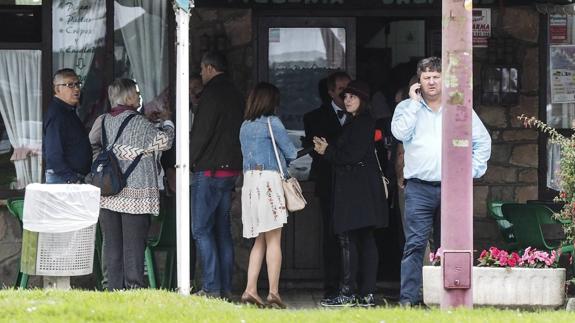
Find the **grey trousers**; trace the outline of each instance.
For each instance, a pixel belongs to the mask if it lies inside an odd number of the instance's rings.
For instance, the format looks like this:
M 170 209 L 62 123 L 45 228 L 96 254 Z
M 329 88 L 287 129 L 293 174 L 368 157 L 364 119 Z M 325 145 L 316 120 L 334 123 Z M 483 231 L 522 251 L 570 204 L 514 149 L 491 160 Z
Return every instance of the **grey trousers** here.
M 137 215 L 120 213 L 105 209 L 101 209 L 100 216 L 100 223 L 104 239 L 104 261 L 106 265 L 108 282 L 107 287 L 108 290 L 116 290 L 140 288 L 145 287 L 144 278 L 144 254 L 147 236 L 150 225 L 150 215 L 146 214 Z

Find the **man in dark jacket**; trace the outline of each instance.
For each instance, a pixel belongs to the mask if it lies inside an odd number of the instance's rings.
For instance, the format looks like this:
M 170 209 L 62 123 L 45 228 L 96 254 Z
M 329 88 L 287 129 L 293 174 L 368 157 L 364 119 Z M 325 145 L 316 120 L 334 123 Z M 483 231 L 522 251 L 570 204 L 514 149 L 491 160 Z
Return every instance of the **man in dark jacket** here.
M 55 73 L 53 78 L 54 96 L 49 106 L 43 122 L 43 152 L 46 168 L 46 183 L 50 184 L 61 183 L 81 183 L 90 170 L 92 159 L 92 152 L 87 131 L 76 113 L 76 107 L 79 103 L 81 83 L 73 69 L 61 69 Z
M 313 159 L 309 178 L 315 182 L 315 195 L 319 197 L 323 223 L 323 249 L 324 271 L 324 281 L 325 299 L 334 296 L 339 292 L 340 270 L 340 252 L 337 239 L 334 233 L 332 225 L 332 164 L 322 156 L 312 151 L 311 155 Z M 347 86 L 351 79 L 347 73 L 341 71 L 330 74 L 326 82 L 329 100 L 320 107 L 304 115 L 305 142 L 304 147 L 313 146 L 312 140 L 314 136 L 326 139 L 328 143 L 334 144 L 342 130 L 342 126 L 347 118 L 343 101 L 340 96 L 342 90 Z
M 201 74 L 204 87 L 194 118 L 190 141 L 190 162 L 192 173 L 191 192 L 192 232 L 202 264 L 203 285 L 198 295 L 229 298 L 231 293 L 231 285 L 233 266 L 233 248 L 230 224 L 231 195 L 236 180 L 242 169 L 242 159 L 239 138 L 239 130 L 243 121 L 244 97 L 225 75 L 227 67 L 224 55 L 214 52 L 209 52 L 203 55 L 201 63 Z

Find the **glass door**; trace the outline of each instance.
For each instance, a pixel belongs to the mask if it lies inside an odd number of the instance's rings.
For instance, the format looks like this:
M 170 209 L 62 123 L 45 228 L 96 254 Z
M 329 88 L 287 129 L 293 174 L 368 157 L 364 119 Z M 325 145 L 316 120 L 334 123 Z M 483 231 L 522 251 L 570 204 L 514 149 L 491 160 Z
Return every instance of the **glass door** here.
M 270 82 L 278 87 L 281 93 L 279 115 L 295 145 L 301 147 L 301 137 L 305 135 L 303 123 L 304 114 L 318 108 L 322 102 L 319 87 L 320 81 L 336 70 L 344 70 L 353 76 L 355 75 L 355 29 L 354 18 L 261 18 L 259 25 L 259 61 L 258 80 Z M 300 180 L 308 180 L 311 163 L 311 158 L 307 156 L 295 161 L 290 167 L 290 174 Z
M 301 17 L 263 17 L 258 21 L 258 80 L 270 82 L 279 88 L 281 95 L 279 115 L 296 147 L 302 147 L 301 139 L 305 135 L 303 121 L 304 114 L 320 107 L 323 101 L 319 83 L 335 70 L 344 70 L 355 78 L 355 18 Z M 289 173 L 300 180 L 304 195 L 308 202 L 307 208 L 291 216 L 282 236 L 282 248 L 284 252 L 282 274 L 283 279 L 294 281 L 321 279 L 323 274 L 322 240 L 323 224 L 318 200 L 314 195 L 314 183 L 308 180 L 312 159 L 308 155 L 294 161 L 290 166 Z

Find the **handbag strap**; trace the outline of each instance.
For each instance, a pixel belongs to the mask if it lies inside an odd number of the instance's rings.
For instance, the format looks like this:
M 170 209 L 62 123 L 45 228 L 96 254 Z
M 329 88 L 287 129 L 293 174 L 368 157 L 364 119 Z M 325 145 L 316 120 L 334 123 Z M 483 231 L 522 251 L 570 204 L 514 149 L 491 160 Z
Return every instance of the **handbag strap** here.
M 132 114 L 127 117 L 124 120 L 120 126 L 117 133 L 114 142 L 111 144 L 113 145 L 117 142 L 127 125 L 131 119 L 135 117 L 136 114 Z M 102 132 L 102 144 L 105 149 L 108 149 L 108 144 L 107 135 L 105 129 L 105 120 L 106 116 L 104 116 L 102 120 L 101 130 Z
M 380 174 L 382 177 L 385 185 L 389 184 L 389 180 L 385 177 L 385 173 L 383 172 L 379 158 L 377 153 L 377 149 L 375 148 L 374 147 L 374 152 L 378 166 L 380 173 Z M 387 185 L 385 188 L 387 193 Z
M 133 171 L 140 161 L 143 156 L 143 153 L 141 153 L 135 158 L 123 174 L 124 180 L 128 180 L 127 179 Z
M 125 181 L 133 171 L 140 161 L 143 156 L 143 153 L 140 153 L 131 163 L 123 174 L 123 175 Z M 117 142 L 130 120 L 136 116 L 136 114 L 132 114 L 127 117 L 123 121 L 119 128 L 114 141 L 112 144 L 113 146 Z M 104 149 L 108 149 L 107 138 L 105 127 L 105 123 L 104 123 L 106 116 L 104 116 L 102 120 L 102 127 L 101 125 L 102 133 L 102 141 Z
M 378 166 L 380 172 L 383 176 L 383 171 L 381 165 L 377 152 L 377 148 L 374 148 L 374 152 Z
M 271 123 L 271 117 L 268 117 L 267 124 L 268 122 L 268 128 L 270 133 L 272 144 L 273 146 L 276 159 L 282 179 L 284 179 L 285 178 L 280 160 L 278 151 L 275 140 L 274 134 L 272 130 Z

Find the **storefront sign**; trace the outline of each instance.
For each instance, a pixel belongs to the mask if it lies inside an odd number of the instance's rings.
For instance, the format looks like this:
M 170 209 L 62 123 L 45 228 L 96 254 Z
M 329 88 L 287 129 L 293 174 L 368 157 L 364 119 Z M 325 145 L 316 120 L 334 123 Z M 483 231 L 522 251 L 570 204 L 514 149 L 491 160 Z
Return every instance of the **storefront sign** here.
M 487 42 L 491 35 L 491 9 L 487 8 L 478 8 L 473 10 L 473 21 L 472 25 L 473 31 L 473 47 L 487 47 Z
M 549 40 L 551 44 L 563 44 L 567 43 L 568 37 L 567 38 L 568 33 L 567 22 L 567 16 L 561 15 L 550 15 L 549 20 Z
M 575 102 L 575 45 L 565 45 L 561 46 L 550 46 L 550 76 L 551 98 L 552 103 L 571 103 Z
M 83 82 L 89 70 L 93 58 L 95 49 L 103 46 L 106 28 L 106 5 L 105 0 L 84 1 L 80 2 L 65 0 L 57 0 L 53 2 L 53 36 L 54 70 L 62 68 L 73 68 Z
M 440 8 L 442 0 L 195 0 L 196 7 L 237 7 L 260 8 L 274 9 L 275 8 L 286 8 L 303 9 L 314 8 L 337 9 L 372 9 L 396 7 L 397 8 L 409 7 L 434 8 Z M 474 6 L 493 6 L 500 2 L 496 0 L 473 0 Z M 532 4 L 531 0 L 506 0 L 505 5 L 520 4 Z

